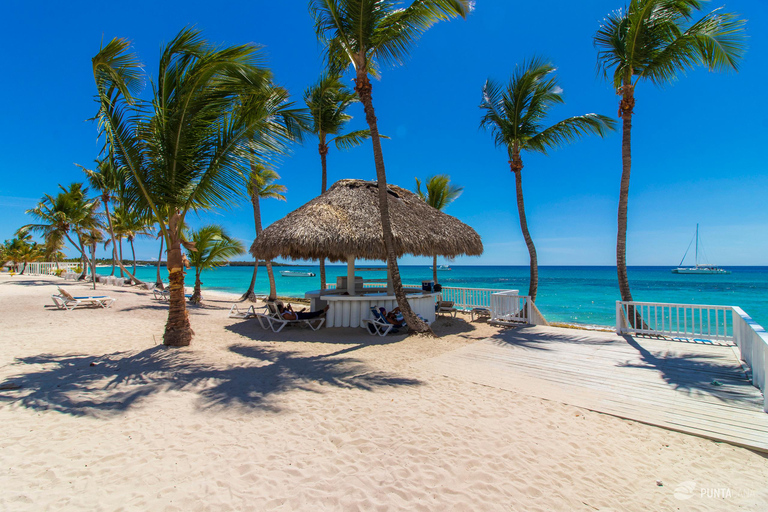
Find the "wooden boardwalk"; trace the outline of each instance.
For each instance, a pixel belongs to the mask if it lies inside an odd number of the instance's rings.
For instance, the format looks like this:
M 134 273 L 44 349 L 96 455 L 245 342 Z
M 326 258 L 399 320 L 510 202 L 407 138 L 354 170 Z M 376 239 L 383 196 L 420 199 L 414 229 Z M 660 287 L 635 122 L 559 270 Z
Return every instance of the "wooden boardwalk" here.
M 768 452 L 768 414 L 763 411 L 763 394 L 749 382 L 737 356 L 737 348 L 730 346 L 644 338 L 621 337 L 611 333 L 544 327 L 507 329 L 496 336 L 426 361 L 423 366 L 441 375 L 523 393 L 719 441 Z

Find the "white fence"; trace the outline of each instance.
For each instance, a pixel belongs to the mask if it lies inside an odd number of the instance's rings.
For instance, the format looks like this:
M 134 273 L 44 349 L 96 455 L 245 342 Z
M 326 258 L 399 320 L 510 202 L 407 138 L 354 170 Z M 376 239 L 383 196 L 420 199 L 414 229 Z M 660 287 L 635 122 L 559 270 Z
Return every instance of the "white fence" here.
M 55 262 L 28 262 L 24 273 L 30 275 L 55 275 L 57 268 L 63 272 L 73 269 L 80 266 L 80 263 L 62 262 L 57 263 Z M 23 263 L 19 265 L 19 272 L 23 267 Z
M 506 291 L 497 291 L 491 295 L 491 322 L 505 324 L 510 324 L 525 323 L 530 324 L 534 323 L 533 316 L 532 304 L 530 300 L 530 296 L 519 296 L 516 289 Z
M 734 341 L 739 349 L 742 359 L 750 367 L 752 383 L 762 391 L 764 396 L 764 411 L 768 413 L 768 398 L 766 386 L 768 385 L 768 333 L 739 307 L 733 307 L 733 321 Z
M 442 287 L 442 300 L 449 301 L 453 301 L 455 307 L 468 310 L 477 307 L 492 307 L 492 295 L 499 292 L 517 294 L 518 290 L 481 289 L 473 288 Z
M 765 392 L 768 381 L 768 333 L 739 307 L 632 302 L 616 301 L 616 332 L 620 334 L 629 333 L 732 342 L 738 347 L 741 359 L 750 367 L 752 383 L 762 391 L 764 396 L 764 410 L 768 413 L 768 397 Z M 634 308 L 640 324 L 636 328 L 629 325 L 630 308 Z
M 616 330 L 619 334 L 633 332 L 638 334 L 657 335 L 695 339 L 700 338 L 709 340 L 733 342 L 732 306 L 693 305 L 679 304 L 616 301 Z M 632 327 L 629 321 L 630 309 L 634 309 L 635 314 L 641 322 L 639 326 Z

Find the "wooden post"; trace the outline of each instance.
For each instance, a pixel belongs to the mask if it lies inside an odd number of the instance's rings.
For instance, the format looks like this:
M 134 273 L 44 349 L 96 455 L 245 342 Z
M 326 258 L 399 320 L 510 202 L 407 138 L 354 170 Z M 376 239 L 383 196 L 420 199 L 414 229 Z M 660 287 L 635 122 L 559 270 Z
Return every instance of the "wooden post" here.
M 348 256 L 347 267 L 347 291 L 350 296 L 355 296 L 355 256 Z

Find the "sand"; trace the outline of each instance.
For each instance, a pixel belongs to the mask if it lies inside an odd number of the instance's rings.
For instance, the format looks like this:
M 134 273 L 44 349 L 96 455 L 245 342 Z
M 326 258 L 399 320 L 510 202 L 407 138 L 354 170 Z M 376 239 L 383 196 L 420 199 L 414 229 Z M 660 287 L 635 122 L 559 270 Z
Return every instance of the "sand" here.
M 255 321 L 228 319 L 229 296 L 207 292 L 202 306 L 189 308 L 195 337 L 190 348 L 166 349 L 160 344 L 168 308 L 145 291 L 99 285 L 98 292 L 118 298 L 112 309 L 54 310 L 50 296 L 61 279 L 0 275 L 0 389 L 0 404 L 0 510 L 283 510 L 424 510 L 529 510 L 768 510 L 768 458 L 751 451 L 509 391 L 457 381 L 429 373 L 422 361 L 488 337 L 496 328 L 467 319 L 442 319 L 435 323 L 436 339 L 413 336 L 371 337 L 361 330 L 288 328 L 278 334 L 262 330 Z M 66 284 L 77 295 L 89 293 L 86 284 Z

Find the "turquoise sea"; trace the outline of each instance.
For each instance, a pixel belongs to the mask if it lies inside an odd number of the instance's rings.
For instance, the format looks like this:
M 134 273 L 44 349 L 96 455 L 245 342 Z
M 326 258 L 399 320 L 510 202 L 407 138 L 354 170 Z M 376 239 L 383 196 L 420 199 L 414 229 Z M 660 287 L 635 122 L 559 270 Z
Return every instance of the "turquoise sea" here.
M 669 267 L 630 267 L 628 271 L 633 298 L 638 301 L 740 306 L 761 325 L 768 326 L 768 267 L 728 267 L 732 275 L 684 275 L 672 274 Z M 540 279 L 537 306 L 549 321 L 610 326 L 615 324 L 615 301 L 619 299 L 615 267 L 571 266 L 544 266 L 539 268 Z M 521 294 L 527 293 L 529 271 L 527 266 L 466 266 L 452 265 L 452 270 L 439 272 L 438 279 L 443 286 L 472 288 L 519 289 Z M 300 267 L 278 267 L 275 276 L 278 294 L 284 296 L 303 297 L 305 291 L 318 289 L 320 285 L 318 266 L 309 265 Z M 204 272 L 202 276 L 203 288 L 241 294 L 248 288 L 253 267 L 230 266 Z M 424 280 L 431 280 L 432 272 L 428 266 L 400 266 L 403 283 L 418 285 Z M 259 267 L 255 292 L 267 293 L 269 289 L 266 268 Z M 314 271 L 318 277 L 281 277 L 278 271 L 282 269 Z M 327 282 L 335 282 L 337 276 L 346 274 L 346 265 L 327 266 Z M 154 282 L 157 270 L 152 267 L 137 268 L 137 278 Z M 365 278 L 385 278 L 383 272 L 365 272 Z M 186 282 L 189 287 L 194 285 L 194 272 L 187 272 Z M 167 281 L 165 268 L 161 267 L 162 280 Z M 109 274 L 110 268 L 99 268 L 100 273 Z

